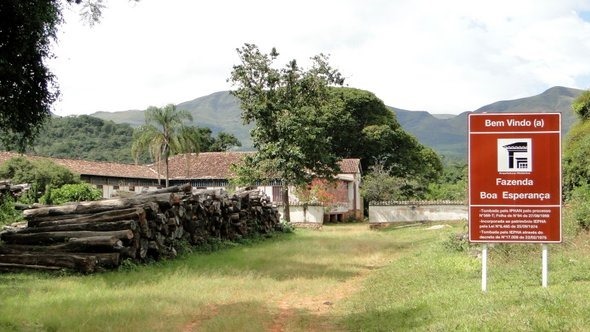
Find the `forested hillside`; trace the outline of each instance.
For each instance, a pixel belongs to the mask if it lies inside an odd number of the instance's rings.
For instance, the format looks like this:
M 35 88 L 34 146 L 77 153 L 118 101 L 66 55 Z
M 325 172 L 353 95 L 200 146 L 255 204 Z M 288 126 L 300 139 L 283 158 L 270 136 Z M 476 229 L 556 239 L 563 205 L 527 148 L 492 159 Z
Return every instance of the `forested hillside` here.
M 133 132 L 133 128 L 128 124 L 123 123 L 119 124 L 86 115 L 79 116 L 52 117 L 45 126 L 32 148 L 28 151 L 39 155 L 60 158 L 80 159 L 102 161 L 111 161 L 125 163 L 134 163 L 130 152 Z
M 133 136 L 133 129 L 131 125 L 126 123 L 116 123 L 110 120 L 105 120 L 86 115 L 62 117 L 53 116 L 44 126 L 33 146 L 26 152 L 38 155 L 59 158 L 92 160 L 97 161 L 106 161 L 124 163 L 134 163 L 131 153 L 131 147 Z M 215 138 L 213 136 L 210 128 L 199 128 L 201 151 L 222 151 L 240 145 L 239 141 L 232 135 L 220 131 Z M 151 162 L 147 154 L 140 157 L 139 163 Z

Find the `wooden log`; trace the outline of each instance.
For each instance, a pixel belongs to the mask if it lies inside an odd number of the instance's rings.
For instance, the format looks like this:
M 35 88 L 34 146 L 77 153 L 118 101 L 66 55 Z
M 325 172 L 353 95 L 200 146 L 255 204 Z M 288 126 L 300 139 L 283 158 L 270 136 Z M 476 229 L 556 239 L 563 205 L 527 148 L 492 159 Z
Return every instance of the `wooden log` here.
M 131 246 L 127 246 L 129 247 L 124 247 L 118 252 L 120 253 L 122 257 L 129 258 L 133 260 L 136 260 L 137 258 L 137 249 Z
M 102 222 L 98 223 L 94 222 L 88 222 L 61 224 L 50 226 L 24 228 L 17 233 L 21 234 L 26 234 L 48 232 L 82 231 L 114 231 L 130 229 L 130 230 L 134 230 L 138 229 L 138 222 L 134 220 L 118 220 L 120 221 Z
M 115 268 L 119 266 L 120 264 L 120 254 L 118 253 L 95 253 L 90 256 L 92 256 L 96 257 L 97 263 L 99 265 L 103 267 Z
M 37 245 L 15 244 L 4 244 L 0 246 L 0 253 L 8 254 L 12 253 L 16 254 L 26 252 L 91 252 L 95 253 L 110 252 L 120 252 L 123 248 L 123 242 L 117 238 L 108 236 L 96 236 L 98 237 L 76 238 L 71 238 L 68 242 L 51 245 Z
M 97 201 L 75 203 L 56 206 L 48 206 L 31 209 L 23 211 L 23 216 L 28 220 L 32 220 L 36 218 L 41 217 L 60 215 L 81 214 L 87 214 L 103 212 L 113 210 L 117 210 L 129 208 L 135 205 L 143 205 L 151 202 L 155 202 L 161 205 L 171 205 L 171 193 L 157 193 L 159 194 L 138 195 L 122 199 L 112 199 Z
M 74 203 L 56 206 L 47 206 L 38 208 L 30 209 L 23 211 L 23 216 L 28 220 L 38 217 L 56 215 L 81 214 L 85 214 L 101 212 L 118 209 L 122 209 L 131 207 L 131 202 L 125 199 L 109 199 L 107 200 Z
M 77 253 L 74 255 L 85 257 L 93 257 L 96 261 L 97 266 L 108 268 L 115 268 L 119 266 L 121 261 L 120 257 L 121 253 L 115 252 L 113 253 Z
M 173 205 L 176 196 L 172 193 L 159 193 L 161 194 L 141 195 L 133 196 L 126 199 L 131 205 L 143 205 L 154 202 L 160 206 L 164 206 L 168 207 Z
M 17 202 L 14 203 L 14 208 L 17 210 L 23 210 L 30 209 L 33 207 L 30 205 Z
M 79 214 L 55 216 L 40 217 L 28 221 L 28 227 L 41 227 L 57 225 L 81 223 L 84 222 L 108 222 L 120 220 L 137 220 L 140 218 L 145 217 L 145 209 L 138 207 L 133 207 L 133 208 L 114 210 L 91 214 Z
M 192 186 L 188 183 L 183 185 L 173 186 L 152 191 L 144 193 L 139 194 L 136 196 L 144 196 L 155 195 L 165 193 L 174 193 L 181 192 L 190 193 L 192 189 Z
M 134 231 L 133 234 L 134 235 L 130 242 L 129 243 L 129 250 L 134 252 L 134 258 L 139 258 L 140 244 L 141 240 L 138 231 Z
M 20 244 L 48 244 L 64 242 L 72 238 L 78 238 L 102 236 L 114 237 L 123 240 L 129 240 L 133 238 L 133 231 L 129 230 L 122 230 L 118 231 L 108 231 L 104 232 L 84 231 L 58 232 L 54 232 L 34 233 L 28 234 L 12 233 L 2 234 L 1 238 L 5 243 Z
M 138 255 L 140 259 L 145 259 L 147 256 L 149 247 L 149 243 L 148 239 L 144 238 L 141 238 L 139 244 Z
M 84 249 L 94 249 L 98 250 L 102 249 L 107 250 L 118 250 L 124 247 L 123 246 L 122 242 L 119 238 L 111 236 L 94 236 L 90 237 L 76 238 L 71 238 L 63 245 L 68 248 L 74 250 L 76 249 L 84 251 Z
M 52 266 L 33 265 L 13 263 L 0 263 L 0 271 L 5 272 L 11 272 L 34 271 L 59 271 L 63 269 L 62 267 Z
M 72 254 L 53 253 L 49 253 L 29 252 L 31 253 L 9 254 L 0 254 L 0 263 L 22 264 L 31 265 L 52 266 L 70 269 L 86 273 L 94 272 L 96 267 L 97 259 L 91 255 L 86 257 Z

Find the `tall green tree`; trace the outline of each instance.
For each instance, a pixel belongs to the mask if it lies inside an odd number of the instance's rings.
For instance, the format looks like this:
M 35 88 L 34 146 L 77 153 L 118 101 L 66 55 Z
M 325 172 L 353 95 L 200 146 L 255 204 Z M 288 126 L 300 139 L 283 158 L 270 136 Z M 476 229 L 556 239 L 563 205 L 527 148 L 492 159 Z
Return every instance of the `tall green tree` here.
M 431 182 L 428 187 L 427 199 L 432 200 L 442 200 L 467 201 L 468 195 L 467 196 L 468 188 L 468 168 L 466 162 L 448 161 L 445 164 L 442 176 L 435 182 Z
M 60 0 L 4 0 L 0 5 L 0 138 L 5 145 L 22 152 L 38 133 L 43 122 L 50 116 L 51 106 L 59 94 L 55 78 L 44 62 L 52 56 L 50 48 L 52 42 L 56 37 L 57 27 L 61 21 L 61 13 Z
M 330 89 L 331 103 L 341 108 L 336 114 L 338 120 L 332 122 L 333 147 L 336 154 L 343 158 L 360 158 L 363 170 L 370 172 L 375 169 L 379 170 L 376 178 L 387 175 L 402 180 L 407 178 L 404 195 L 414 195 L 417 199 L 423 196 L 429 184 L 438 179 L 443 170 L 442 162 L 437 154 L 430 148 L 424 146 L 413 136 L 405 131 L 398 122 L 393 111 L 371 92 L 353 88 L 339 87 Z
M 184 110 L 178 110 L 175 105 L 171 104 L 161 108 L 150 106 L 145 113 L 145 124 L 141 126 L 134 131 L 132 147 L 132 154 L 136 160 L 141 153 L 147 150 L 155 162 L 159 165 L 163 159 L 165 165 L 166 188 L 169 186 L 169 156 L 179 153 L 199 152 L 199 132 L 197 127 L 184 125 L 184 121 L 193 121 L 192 117 L 190 113 Z
M 44 121 L 50 117 L 52 104 L 59 97 L 59 90 L 54 76 L 46 65 L 46 61 L 52 57 L 51 44 L 56 40 L 57 30 L 62 21 L 62 12 L 66 6 L 73 3 L 81 5 L 81 14 L 90 23 L 97 22 L 104 7 L 104 0 L 1 0 L 0 5 L 0 141 L 12 150 L 24 151 L 27 146 L 31 144 L 40 131 Z
M 301 68 L 295 60 L 291 60 L 283 68 L 275 68 L 274 63 L 280 54 L 273 48 L 269 54 L 263 54 L 255 44 L 246 44 L 237 50 L 241 63 L 234 66 L 229 81 L 237 88 L 231 92 L 241 102 L 242 118 L 246 124 L 254 124 L 251 134 L 256 153 L 246 158 L 240 174 L 248 178 L 259 177 L 279 179 L 282 184 L 285 220 L 290 221 L 288 191 L 289 185 L 297 186 L 309 182 L 313 176 L 329 178 L 338 172 L 338 156 L 333 152 L 328 123 L 332 118 L 331 113 L 334 109 L 329 102 L 329 85 L 343 85 L 344 80 L 340 73 L 329 65 L 327 56 L 321 54 L 311 58 L 312 65 L 309 69 Z
M 199 127 L 198 129 L 200 136 L 200 150 L 203 152 L 220 152 L 227 151 L 235 147 L 241 147 L 242 145 L 240 141 L 232 134 L 224 132 L 218 132 L 217 137 L 213 137 L 211 128 L 205 127 Z

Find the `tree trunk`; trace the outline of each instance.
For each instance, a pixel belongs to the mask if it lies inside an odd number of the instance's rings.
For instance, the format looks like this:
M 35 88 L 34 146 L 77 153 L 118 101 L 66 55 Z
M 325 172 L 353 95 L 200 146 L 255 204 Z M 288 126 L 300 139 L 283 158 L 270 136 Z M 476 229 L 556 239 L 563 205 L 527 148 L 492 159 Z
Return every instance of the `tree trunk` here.
M 190 183 L 186 183 L 186 184 L 159 189 L 145 193 L 137 194 L 137 196 L 147 196 L 166 193 L 175 193 L 180 192 L 189 193 L 192 191 L 192 187 Z
M 283 208 L 283 215 L 287 223 L 290 223 L 290 213 L 289 196 L 289 192 L 288 185 L 283 183 L 282 188 Z
M 82 257 L 94 257 L 98 266 L 108 268 L 117 268 L 120 264 L 120 253 L 116 252 L 112 253 L 76 253 L 75 255 Z
M 129 200 L 121 199 L 110 199 L 108 200 L 85 202 L 55 206 L 47 206 L 23 211 L 23 215 L 26 219 L 30 219 L 54 215 L 81 214 L 95 213 L 128 208 L 132 206 Z
M 169 187 L 169 149 L 167 145 L 165 148 L 164 156 L 165 160 L 165 174 L 166 178 L 165 183 L 165 187 Z
M 107 236 L 96 236 L 98 237 L 76 238 L 71 238 L 68 242 L 51 245 L 36 245 L 14 244 L 3 244 L 0 248 L 0 254 L 15 254 L 29 252 L 107 252 L 120 251 L 123 247 L 122 241 L 115 237 Z
M 39 218 L 45 218 L 51 216 L 77 214 L 90 214 L 104 212 L 112 210 L 117 210 L 126 209 L 136 205 L 141 205 L 151 202 L 155 202 L 161 205 L 173 205 L 173 193 L 168 193 L 147 194 L 142 194 L 123 199 L 113 199 L 98 201 L 82 202 L 56 206 L 48 206 L 26 210 L 22 213 L 27 220 L 36 220 Z
M 0 272 L 12 272 L 35 271 L 58 271 L 62 269 L 61 267 L 54 266 L 32 265 L 23 264 L 15 263 L 0 263 Z
M 28 227 L 42 227 L 73 224 L 86 223 L 95 223 L 110 222 L 122 220 L 136 220 L 141 221 L 146 219 L 144 208 L 129 208 L 131 209 L 116 210 L 93 214 L 81 214 L 71 215 L 55 216 L 34 218 L 34 219 L 28 221 Z
M 73 250 L 74 249 L 83 251 L 92 249 L 96 251 L 107 250 L 111 251 L 116 250 L 123 248 L 122 241 L 116 237 L 110 236 L 94 236 L 96 237 L 74 238 L 70 238 L 64 245 L 64 246 Z
M 138 222 L 134 220 L 118 220 L 120 221 L 104 222 L 98 222 L 100 223 L 92 222 L 72 223 L 68 224 L 38 227 L 29 227 L 17 232 L 20 234 L 41 233 L 46 232 L 56 232 L 79 231 L 110 231 L 127 230 L 125 229 L 134 230 L 138 229 Z
M 118 231 L 97 232 L 89 231 L 54 232 L 36 233 L 30 234 L 10 233 L 2 234 L 1 238 L 5 243 L 22 244 L 47 244 L 65 242 L 69 239 L 74 238 L 80 238 L 100 236 L 108 236 L 117 238 L 123 240 L 129 240 L 133 238 L 133 232 L 130 230 L 122 230 Z
M 0 254 L 0 263 L 35 265 L 61 267 L 87 273 L 94 272 L 97 262 L 96 256 L 79 256 L 74 254 L 34 252 L 32 253 L 8 254 Z

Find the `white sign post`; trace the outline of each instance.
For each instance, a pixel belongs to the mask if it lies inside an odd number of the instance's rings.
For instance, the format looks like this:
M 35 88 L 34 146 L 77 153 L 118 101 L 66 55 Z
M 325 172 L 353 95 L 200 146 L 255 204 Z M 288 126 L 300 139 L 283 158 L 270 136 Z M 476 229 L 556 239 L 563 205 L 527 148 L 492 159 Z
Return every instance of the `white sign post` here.
M 542 287 L 547 288 L 548 284 L 548 245 L 546 244 L 542 244 Z

